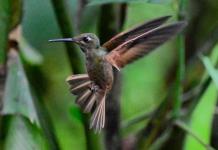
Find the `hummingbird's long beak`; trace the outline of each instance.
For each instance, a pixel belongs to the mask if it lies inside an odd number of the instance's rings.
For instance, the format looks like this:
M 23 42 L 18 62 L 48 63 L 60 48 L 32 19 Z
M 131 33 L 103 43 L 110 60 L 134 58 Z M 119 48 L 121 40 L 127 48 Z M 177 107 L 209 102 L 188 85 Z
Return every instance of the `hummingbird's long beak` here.
M 79 39 L 77 38 L 62 38 L 58 39 L 50 39 L 49 42 L 72 42 L 77 44 L 80 45 Z M 85 54 L 85 51 L 82 47 L 81 49 Z
M 50 39 L 49 42 L 73 42 L 77 43 L 79 41 L 73 38 L 62 38 L 60 39 Z

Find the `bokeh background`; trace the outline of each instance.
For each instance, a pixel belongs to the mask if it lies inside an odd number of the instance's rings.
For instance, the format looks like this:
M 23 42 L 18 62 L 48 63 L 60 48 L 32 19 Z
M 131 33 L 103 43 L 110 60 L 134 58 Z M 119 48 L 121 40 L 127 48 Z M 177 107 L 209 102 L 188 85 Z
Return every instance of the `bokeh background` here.
M 82 150 L 89 149 L 96 150 L 106 149 L 110 150 L 123 149 L 162 149 L 175 150 L 182 149 L 189 150 L 218 149 L 217 139 L 218 133 L 216 104 L 217 100 L 218 76 L 216 68 L 218 61 L 218 48 L 216 44 L 218 40 L 218 1 L 214 0 L 91 0 L 52 0 L 48 1 L 26 0 L 0 0 L 0 73 L 1 77 L 0 84 L 0 108 L 2 116 L 0 116 L 0 149 L 11 150 Z M 188 26 L 180 35 L 166 43 L 142 59 L 126 67 L 117 76 L 117 88 L 112 95 L 114 103 L 110 112 L 115 118 L 101 134 L 96 134 L 87 127 L 89 116 L 83 114 L 74 102 L 75 97 L 70 94 L 65 79 L 71 74 L 81 73 L 85 71 L 83 54 L 78 47 L 61 43 L 49 43 L 48 40 L 53 38 L 70 37 L 79 33 L 90 32 L 97 34 L 102 43 L 109 39 L 114 35 L 122 31 L 154 18 L 168 15 L 172 16 L 167 23 L 183 20 L 188 21 Z M 77 63 L 71 63 L 74 59 Z

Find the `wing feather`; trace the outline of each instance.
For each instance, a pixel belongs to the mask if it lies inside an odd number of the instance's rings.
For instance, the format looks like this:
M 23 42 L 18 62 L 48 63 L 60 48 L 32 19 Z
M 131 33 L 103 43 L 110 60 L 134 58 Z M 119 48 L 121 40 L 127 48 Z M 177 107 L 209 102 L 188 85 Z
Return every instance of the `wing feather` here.
M 169 16 L 165 16 L 163 17 L 157 18 L 150 21 L 144 23 L 140 25 L 125 32 L 122 32 L 115 36 L 111 39 L 105 43 L 104 42 L 103 47 L 105 47 L 107 51 L 110 51 L 114 49 L 121 44 L 131 39 L 136 37 L 141 34 L 146 32 L 157 27 L 161 25 L 165 22 L 171 17 Z
M 115 67 L 117 68 L 121 68 L 130 63 L 150 52 L 154 49 L 158 47 L 181 31 L 186 25 L 186 23 L 184 22 L 180 22 L 172 24 L 165 26 L 156 28 L 138 36 L 126 42 L 115 48 L 115 49 L 105 56 L 106 60 L 110 63 Z

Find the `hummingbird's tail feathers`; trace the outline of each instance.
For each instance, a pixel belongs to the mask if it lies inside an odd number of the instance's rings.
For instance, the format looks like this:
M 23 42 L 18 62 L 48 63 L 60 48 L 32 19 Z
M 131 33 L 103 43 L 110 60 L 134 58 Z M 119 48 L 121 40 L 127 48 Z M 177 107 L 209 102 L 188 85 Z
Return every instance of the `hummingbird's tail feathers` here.
M 100 132 L 103 127 L 104 129 L 105 121 L 105 102 L 106 92 L 104 92 L 100 91 L 96 93 L 97 97 L 97 99 L 98 103 L 96 108 L 91 118 L 90 128 L 93 128 L 97 134 L 98 133 Z
M 76 104 L 78 104 L 85 113 L 90 113 L 93 109 L 93 107 L 95 103 L 97 98 L 96 95 L 95 91 L 91 90 L 91 82 L 88 75 L 86 74 L 80 74 L 78 75 L 73 75 L 69 76 L 66 80 L 70 87 L 70 89 L 71 93 L 77 96 L 76 100 Z
M 69 84 L 71 93 L 75 95 L 81 95 L 81 93 L 82 93 L 88 88 L 91 86 L 91 82 L 88 75 L 86 74 L 81 74 L 77 75 L 73 75 L 69 76 L 66 80 L 67 83 Z
M 88 87 L 89 89 L 91 85 L 91 81 L 85 81 L 85 82 L 78 85 L 74 87 L 75 86 L 70 87 L 71 93 L 75 95 L 79 95 L 84 92 Z
M 82 107 L 83 109 L 83 105 L 84 106 L 86 102 L 89 98 L 91 96 L 92 92 L 90 89 L 87 89 L 79 95 L 76 99 L 76 103 Z
M 89 81 L 89 77 L 88 74 L 80 74 L 76 75 L 72 75 L 68 77 L 67 77 L 66 81 L 70 86 L 74 86 L 74 87 L 81 84 L 82 83 L 86 81 Z
M 88 113 L 93 112 L 91 119 L 90 128 L 92 128 L 97 132 L 99 133 L 104 126 L 105 124 L 105 101 L 106 91 L 98 88 L 99 87 L 94 87 L 87 74 L 81 74 L 79 75 L 73 75 L 67 78 L 66 80 L 70 87 L 70 89 L 71 93 L 77 96 L 76 101 L 76 103 L 80 106 L 84 113 Z
M 83 108 L 85 109 L 83 109 L 85 113 L 90 113 L 96 101 L 96 94 L 94 93 L 92 93 L 89 97 L 85 106 Z
M 72 75 L 68 77 L 67 77 L 66 81 L 70 84 L 74 84 L 81 81 L 88 80 L 89 80 L 89 78 L 88 74 L 78 74 L 76 75 Z
M 96 95 L 94 91 L 93 91 L 89 88 L 85 90 L 78 95 L 75 102 L 77 103 L 75 104 L 78 104 L 85 114 L 86 113 L 90 113 L 93 109 L 93 107 L 96 101 Z

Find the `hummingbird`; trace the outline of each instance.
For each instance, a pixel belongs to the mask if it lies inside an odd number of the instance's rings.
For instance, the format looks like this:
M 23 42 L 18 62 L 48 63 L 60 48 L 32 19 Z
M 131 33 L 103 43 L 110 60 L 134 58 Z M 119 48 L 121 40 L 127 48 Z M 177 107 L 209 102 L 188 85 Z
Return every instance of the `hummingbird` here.
M 49 42 L 71 42 L 77 44 L 80 48 L 84 54 L 86 59 L 86 66 L 87 74 L 78 74 L 69 76 L 66 80 L 69 85 L 71 93 L 77 96 L 76 101 L 75 101 L 80 107 L 84 113 L 92 113 L 90 125 L 90 128 L 93 128 L 96 132 L 100 132 L 105 125 L 105 102 L 107 94 L 109 93 L 112 87 L 113 83 L 113 67 L 120 71 L 124 67 L 128 64 L 144 56 L 183 30 L 186 25 L 186 21 L 182 21 L 166 25 L 162 25 L 171 17 L 169 16 L 163 16 L 144 23 L 127 31 L 122 32 L 113 37 L 108 41 L 102 45 L 100 45 L 100 40 L 95 34 L 91 33 L 84 33 L 79 35 L 72 38 L 68 38 L 56 39 L 49 40 Z

